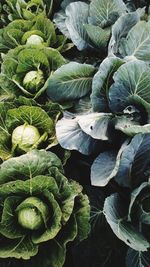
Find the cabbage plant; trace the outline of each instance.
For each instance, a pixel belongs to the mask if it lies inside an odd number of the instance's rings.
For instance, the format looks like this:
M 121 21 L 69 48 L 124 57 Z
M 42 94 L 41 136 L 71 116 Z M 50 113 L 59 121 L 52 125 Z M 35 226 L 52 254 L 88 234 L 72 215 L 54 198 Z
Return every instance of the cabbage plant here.
M 45 0 L 13 0 L 15 1 L 9 0 L 5 0 L 3 4 L 3 9 L 6 10 L 7 10 L 9 20 L 12 21 L 16 19 L 23 19 L 30 20 L 34 18 L 39 14 L 42 13 L 46 14 L 49 16 L 51 15 L 53 2 L 52 0 L 49 1 Z
M 5 53 L 10 49 L 14 48 L 17 46 L 26 44 L 27 45 L 43 45 L 49 47 L 57 48 L 62 49 L 65 43 L 66 38 L 61 35 L 56 35 L 54 24 L 43 14 L 41 14 L 36 16 L 33 20 L 29 20 L 17 19 L 11 22 L 5 27 L 1 29 L 0 30 L 0 51 L 4 53 Z
M 14 49 L 9 50 L 9 52 L 4 56 L 2 66 L 1 65 L 0 83 L 1 99 L 11 99 L 17 96 L 23 95 L 30 98 L 37 98 L 44 93 L 47 87 L 47 80 L 52 72 L 62 65 L 66 63 L 65 59 L 61 55 L 58 51 L 52 48 L 41 47 L 37 46 L 19 46 Z
M 82 193 L 82 187 L 76 182 L 72 180 L 67 180 L 63 173 L 63 168 L 60 160 L 54 153 L 43 151 L 34 150 L 22 156 L 10 159 L 3 163 L 0 168 L 1 221 L 0 226 L 1 239 L 0 254 L 1 262 L 5 264 L 5 259 L 9 258 L 9 263 L 13 265 L 14 259 L 17 266 L 22 266 L 27 267 L 32 266 L 45 267 L 49 266 L 54 267 L 62 267 L 65 261 L 66 251 L 66 246 L 68 242 L 75 241 L 75 243 L 87 238 L 90 229 L 89 220 L 89 215 L 90 211 L 89 202 L 87 196 Z
M 7 102 L 3 103 L 0 103 L 1 116 L 0 123 L 1 121 L 0 132 L 0 157 L 3 161 L 10 157 L 23 154 L 35 148 L 39 149 L 43 148 L 47 149 L 50 148 L 58 143 L 56 138 L 55 131 L 55 124 L 58 118 L 61 113 L 61 109 L 57 106 L 57 108 L 54 104 L 50 104 L 46 107 L 34 106 L 28 106 L 24 104 L 17 107 L 13 104 Z
M 126 260 L 126 266 L 138 266 L 142 265 L 147 267 L 150 263 L 150 256 L 149 252 L 150 244 L 149 228 L 150 222 L 150 212 L 149 208 L 150 202 L 150 183 L 149 179 L 150 169 L 150 156 L 150 134 L 149 133 L 145 134 L 140 134 L 136 135 L 124 150 L 122 154 L 120 162 L 118 171 L 114 178 L 124 191 L 120 189 L 120 192 L 113 194 L 106 198 L 103 209 L 106 219 L 116 236 L 124 242 L 128 246 L 128 250 Z
M 57 138 L 62 146 L 68 149 L 75 149 L 84 154 L 92 154 L 91 143 L 91 139 L 94 144 L 99 140 L 108 142 L 113 144 L 114 137 L 117 133 L 121 135 L 121 131 L 127 137 L 131 137 L 140 132 L 150 132 L 150 118 L 149 79 L 149 66 L 144 62 L 137 60 L 128 62 L 116 57 L 107 57 L 101 64 L 98 71 L 94 76 L 92 80 L 92 85 L 89 84 L 89 91 L 91 85 L 91 100 L 92 108 L 82 114 L 78 113 L 71 113 L 70 115 L 64 114 L 64 118 L 57 122 L 56 128 Z M 81 73 L 84 82 L 80 83 L 80 95 L 77 95 L 78 91 L 75 91 L 77 81 L 68 81 L 65 86 L 65 82 L 62 83 L 63 79 L 65 76 L 65 72 L 63 72 L 63 67 L 66 68 L 72 63 L 69 63 L 58 70 L 50 77 L 47 91 L 50 97 L 54 98 L 55 100 L 60 99 L 67 100 L 72 97 L 74 99 L 79 98 L 84 91 L 88 79 Z M 69 136 L 74 137 L 74 142 L 70 142 Z M 66 87 L 69 82 L 72 83 L 72 87 Z M 82 68 L 87 67 L 83 63 Z M 54 91 L 55 85 L 57 89 L 56 88 L 55 94 Z M 88 71 L 84 72 L 88 75 Z M 86 142 L 86 148 L 85 149 L 85 141 Z
M 121 58 L 123 58 L 127 61 L 135 60 L 136 59 L 144 61 L 148 63 L 150 62 L 150 55 L 149 57 L 150 49 L 150 22 L 149 17 L 145 19 L 143 17 L 145 13 L 143 11 L 141 14 L 141 19 L 140 21 L 140 16 L 136 13 L 138 12 L 133 12 L 120 17 L 112 27 L 112 35 L 109 44 L 108 48 L 108 52 L 109 56 L 115 55 Z
M 100 49 L 102 50 L 106 49 L 111 35 L 111 27 L 120 16 L 127 13 L 128 10 L 125 4 L 122 0 L 103 0 L 81 1 L 75 1 L 69 0 L 71 1 L 63 1 L 61 5 L 63 9 L 54 15 L 54 21 L 62 33 L 66 36 L 71 39 L 73 43 L 77 46 L 78 50 L 82 51 L 83 50 L 89 47 L 92 47 L 98 50 Z

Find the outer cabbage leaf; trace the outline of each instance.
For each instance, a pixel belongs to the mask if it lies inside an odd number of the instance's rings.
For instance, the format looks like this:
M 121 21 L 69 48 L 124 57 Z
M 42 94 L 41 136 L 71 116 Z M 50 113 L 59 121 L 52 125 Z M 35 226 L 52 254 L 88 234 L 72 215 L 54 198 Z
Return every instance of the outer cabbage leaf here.
M 94 186 L 106 186 L 109 182 L 109 181 L 115 177 L 118 171 L 120 164 L 122 154 L 128 143 L 128 139 L 127 141 L 125 141 L 119 150 L 119 151 L 114 150 L 106 151 L 102 153 L 99 154 L 99 155 L 94 161 L 91 167 L 91 184 Z
M 109 111 L 108 102 L 108 96 L 109 86 L 111 85 L 112 81 L 112 77 L 113 75 L 117 70 L 124 62 L 121 59 L 113 57 L 108 57 L 102 62 L 97 73 L 94 75 L 92 83 L 92 90 L 91 99 L 93 110 L 97 112 L 107 112 Z
M 125 5 L 122 0 L 92 0 L 90 4 L 90 9 L 89 14 L 90 12 L 89 21 L 93 24 L 99 26 L 103 28 L 104 28 L 111 25 L 115 23 L 115 22 L 119 16 L 127 11 L 127 9 Z
M 102 140 L 109 140 L 109 135 L 108 130 L 109 124 L 113 116 L 111 113 L 88 113 L 90 114 L 83 115 L 78 117 L 78 123 L 81 128 L 84 132 L 92 137 L 92 138 Z
M 65 22 L 67 26 L 67 28 L 69 32 L 70 37 L 73 42 L 77 47 L 80 50 L 82 50 L 88 47 L 87 40 L 88 42 L 88 36 L 84 27 L 84 24 L 88 23 L 88 18 L 89 8 L 88 4 L 78 1 L 80 2 L 75 2 L 68 5 L 65 11 L 66 13 L 66 18 Z
M 120 198 L 118 194 L 114 194 L 107 198 L 106 199 L 104 205 L 104 213 L 106 217 L 106 219 L 116 236 L 124 242 L 130 247 L 138 251 L 147 251 L 150 245 L 149 243 L 143 235 L 134 227 L 133 227 L 132 223 L 128 222 L 127 218 L 128 214 L 128 207 L 127 207 L 125 202 Z
M 149 57 L 150 51 L 150 23 L 144 21 L 140 21 L 130 30 L 126 38 L 127 39 L 122 38 L 119 48 L 120 54 L 124 57 L 131 58 L 136 58 L 140 60 L 142 60 L 149 63 L 150 61 L 150 55 Z
M 130 30 L 140 19 L 137 12 L 134 12 L 126 14 L 123 15 L 119 18 L 118 19 L 112 27 L 112 37 L 111 37 L 108 49 L 108 54 L 110 55 L 114 54 L 119 56 L 119 49 L 120 43 L 122 39 L 122 38 L 126 38 L 127 35 Z
M 81 128 L 78 122 L 79 118 L 78 118 L 70 116 L 69 117 L 65 117 L 58 121 L 56 125 L 56 135 L 59 143 L 63 148 L 71 150 L 77 150 L 83 154 L 88 155 L 94 152 L 101 147 L 101 145 L 100 141 L 97 140 L 92 138 L 92 137 L 84 132 Z
M 89 41 L 90 44 L 94 47 L 98 49 L 106 49 L 108 44 L 109 38 L 110 40 L 111 33 L 110 28 L 102 29 L 101 27 L 89 24 L 85 24 L 84 26 L 88 35 L 90 40 Z
M 74 62 L 71 62 L 63 66 L 58 69 L 52 74 L 48 80 L 48 84 L 47 93 L 50 99 L 54 101 L 62 101 L 73 100 L 78 99 L 86 95 L 90 92 L 92 83 L 92 78 L 95 72 L 95 68 L 91 65 L 86 64 L 82 64 Z
M 24 180 L 31 177 L 30 176 L 34 177 L 38 175 L 43 175 L 47 174 L 49 169 L 52 167 L 57 167 L 61 172 L 63 171 L 62 166 L 62 164 L 60 160 L 55 154 L 51 152 L 47 152 L 43 150 L 42 151 L 34 150 L 26 154 L 21 156 L 22 157 L 17 157 L 9 159 L 9 161 L 5 161 L 0 167 L 0 184 L 2 184 L 10 181 L 15 181 L 17 176 L 18 179 Z
M 115 179 L 119 184 L 119 185 L 127 187 L 134 188 L 140 185 L 141 182 L 143 182 L 148 179 L 150 173 L 149 162 L 149 156 L 150 152 L 149 148 L 150 138 L 150 134 L 148 133 L 146 134 L 138 134 L 133 138 L 131 142 L 124 150 L 122 154 L 119 169 Z

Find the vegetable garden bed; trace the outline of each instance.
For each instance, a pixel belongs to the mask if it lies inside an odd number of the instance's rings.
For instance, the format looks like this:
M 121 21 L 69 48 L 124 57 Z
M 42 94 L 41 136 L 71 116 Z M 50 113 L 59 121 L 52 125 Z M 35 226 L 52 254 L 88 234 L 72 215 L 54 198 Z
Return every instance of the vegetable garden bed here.
M 2 0 L 0 4 L 0 162 L 0 267 L 113 267 L 150 267 L 150 261 L 150 74 L 150 1 L 146 0 L 50 0 Z

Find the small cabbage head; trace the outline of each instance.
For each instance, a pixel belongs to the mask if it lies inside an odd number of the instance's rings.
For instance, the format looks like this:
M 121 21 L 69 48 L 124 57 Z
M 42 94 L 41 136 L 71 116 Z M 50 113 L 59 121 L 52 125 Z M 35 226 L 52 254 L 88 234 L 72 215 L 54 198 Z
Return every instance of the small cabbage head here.
M 32 230 L 36 230 L 43 227 L 44 225 L 48 219 L 49 211 L 48 207 L 43 201 L 36 197 L 29 197 L 23 201 L 17 208 L 16 210 L 19 224 L 24 228 Z
M 0 185 L 1 207 L 0 212 L 1 226 L 0 259 L 10 259 L 10 265 L 14 267 L 13 262 L 17 259 L 24 264 L 18 266 L 54 267 L 58 266 L 60 267 L 64 266 L 66 254 L 66 245 L 74 240 L 76 244 L 87 237 L 90 229 L 89 218 L 90 220 L 90 209 L 88 197 L 82 193 L 82 187 L 75 181 L 69 180 L 65 177 L 63 167 L 61 161 L 54 153 L 43 150 L 32 150 L 24 155 L 9 159 L 3 163 L 0 172 Z
M 38 130 L 35 126 L 25 123 L 24 125 L 21 125 L 15 128 L 12 134 L 12 143 L 13 147 L 18 148 L 19 150 L 27 152 L 28 151 L 38 142 L 40 138 L 40 134 Z
M 39 45 L 44 43 L 44 42 L 43 38 L 38 35 L 34 34 L 32 35 L 27 39 L 26 44 L 29 45 Z
M 36 92 L 44 85 L 45 81 L 43 71 L 39 70 L 31 70 L 33 71 L 29 71 L 25 76 L 23 80 L 23 85 L 27 91 L 32 92 L 30 93 L 34 93 Z

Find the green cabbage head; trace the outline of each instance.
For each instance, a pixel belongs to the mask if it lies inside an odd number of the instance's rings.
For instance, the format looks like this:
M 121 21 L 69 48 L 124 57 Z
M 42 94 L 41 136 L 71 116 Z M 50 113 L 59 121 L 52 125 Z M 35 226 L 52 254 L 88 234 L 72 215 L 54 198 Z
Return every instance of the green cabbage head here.
M 22 95 L 29 98 L 39 99 L 40 96 L 43 95 L 47 87 L 47 81 L 52 72 L 62 65 L 66 63 L 66 61 L 60 53 L 56 49 L 39 45 L 35 46 L 36 45 L 22 45 L 24 46 L 19 46 L 13 49 L 10 49 L 8 53 L 4 56 L 2 66 L 0 78 L 0 82 L 1 98 L 5 97 L 5 100 L 14 98 Z M 27 37 L 27 43 L 30 39 L 32 35 Z
M 69 180 L 64 176 L 61 161 L 56 155 L 50 152 L 34 150 L 24 155 L 17 158 L 13 158 L 6 161 L 1 165 L 0 174 L 0 195 L 1 201 L 0 220 L 0 232 L 1 236 L 0 245 L 0 258 L 6 259 L 9 258 L 12 264 L 15 257 L 17 264 L 20 260 L 26 267 L 32 266 L 43 267 L 51 266 L 52 267 L 60 267 L 64 264 L 66 253 L 66 246 L 69 242 L 74 241 L 79 242 L 87 237 L 90 229 L 89 224 L 90 211 L 88 197 L 82 193 L 82 187 L 75 181 Z
M 3 103 L 0 103 L 0 110 L 1 116 L 0 121 L 0 125 L 4 125 L 0 129 L 0 157 L 3 161 L 13 156 L 18 156 L 36 148 L 41 149 L 48 149 L 53 146 L 58 144 L 56 137 L 55 130 L 55 124 L 59 117 L 61 113 L 61 109 L 59 105 L 55 104 L 49 104 L 46 110 L 46 106 L 41 107 L 39 106 L 34 106 L 20 105 L 15 107 L 15 105 L 7 102 Z

